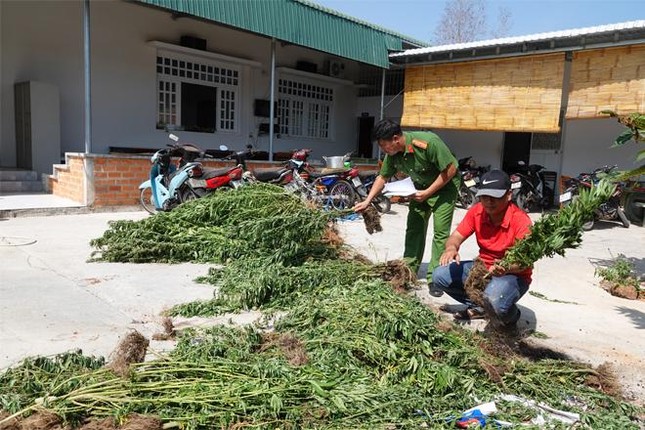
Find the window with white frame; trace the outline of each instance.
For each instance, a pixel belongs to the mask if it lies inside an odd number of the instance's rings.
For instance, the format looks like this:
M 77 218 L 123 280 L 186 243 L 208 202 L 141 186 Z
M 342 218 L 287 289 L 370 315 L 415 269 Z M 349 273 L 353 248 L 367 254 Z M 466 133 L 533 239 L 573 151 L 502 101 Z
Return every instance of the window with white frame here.
M 281 78 L 278 82 L 278 109 L 277 113 L 280 133 L 287 136 L 329 139 L 330 135 L 331 112 L 333 103 L 333 89 L 325 86 L 312 84 L 294 79 Z
M 238 68 L 205 59 L 194 58 L 188 55 L 159 51 L 156 62 L 158 83 L 157 90 L 157 128 L 163 129 L 170 126 L 196 132 L 237 131 L 238 127 L 240 72 Z

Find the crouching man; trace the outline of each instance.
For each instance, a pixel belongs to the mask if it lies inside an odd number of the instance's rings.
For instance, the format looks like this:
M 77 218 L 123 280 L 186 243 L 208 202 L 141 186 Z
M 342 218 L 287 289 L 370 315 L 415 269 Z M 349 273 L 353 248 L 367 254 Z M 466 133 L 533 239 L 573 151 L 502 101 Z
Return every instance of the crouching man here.
M 499 170 L 493 170 L 482 176 L 479 190 L 476 195 L 480 200 L 467 213 L 456 229 L 447 240 L 444 251 L 440 258 L 440 265 L 433 274 L 434 287 L 444 291 L 455 300 L 468 305 L 468 308 L 455 314 L 455 319 L 475 319 L 484 317 L 484 310 L 474 306 L 468 299 L 464 290 L 464 283 L 473 265 L 473 261 L 461 261 L 459 251 L 461 244 L 474 233 L 479 247 L 479 257 L 485 264 L 491 276 L 491 280 L 484 291 L 483 300 L 502 325 L 501 329 L 510 333 L 514 332 L 521 313 L 516 303 L 527 291 L 531 281 L 532 267 L 512 267 L 507 270 L 496 264 L 502 259 L 509 248 L 530 231 L 531 221 L 527 214 L 511 202 L 510 180 L 507 174 Z

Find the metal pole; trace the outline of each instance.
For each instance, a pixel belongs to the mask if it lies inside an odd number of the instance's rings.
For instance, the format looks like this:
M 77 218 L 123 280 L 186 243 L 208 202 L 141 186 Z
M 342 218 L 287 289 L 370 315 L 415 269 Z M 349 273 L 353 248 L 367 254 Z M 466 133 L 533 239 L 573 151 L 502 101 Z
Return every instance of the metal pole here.
M 573 52 L 569 51 L 565 53 L 565 58 L 563 74 L 562 88 L 560 113 L 559 117 L 560 133 L 560 138 L 559 161 L 557 176 L 555 186 L 559 185 L 562 175 L 563 163 L 565 148 L 566 133 L 567 129 L 566 112 L 568 108 L 569 94 L 569 88 L 573 55 Z
M 276 48 L 276 39 L 272 37 L 271 46 L 271 59 L 270 92 L 270 113 L 269 136 L 269 161 L 273 161 L 273 151 L 274 129 L 274 102 L 275 80 L 275 70 Z
M 381 121 L 384 117 L 384 101 L 385 91 L 386 73 L 386 69 L 382 69 L 382 75 L 381 90 L 380 109 L 380 113 L 379 118 Z
M 382 69 L 381 95 L 380 104 L 380 109 L 379 120 L 383 120 L 384 116 L 384 101 L 385 91 L 386 73 L 386 69 Z M 380 146 L 377 145 L 378 150 L 377 151 L 377 159 L 380 160 L 381 158 L 381 150 Z
M 83 17 L 84 54 L 84 126 L 85 148 L 85 153 L 87 154 L 91 153 L 91 96 L 90 73 L 90 0 L 84 0 Z

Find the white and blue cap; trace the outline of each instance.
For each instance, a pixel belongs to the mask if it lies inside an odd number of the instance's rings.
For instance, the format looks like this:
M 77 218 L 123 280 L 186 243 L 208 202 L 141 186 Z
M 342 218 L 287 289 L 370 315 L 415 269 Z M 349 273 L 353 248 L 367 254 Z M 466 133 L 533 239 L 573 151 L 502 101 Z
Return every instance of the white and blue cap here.
M 510 189 L 511 184 L 509 176 L 504 172 L 500 170 L 491 170 L 483 175 L 479 184 L 479 188 L 476 194 L 476 197 L 485 196 L 490 196 L 496 198 L 502 198 Z

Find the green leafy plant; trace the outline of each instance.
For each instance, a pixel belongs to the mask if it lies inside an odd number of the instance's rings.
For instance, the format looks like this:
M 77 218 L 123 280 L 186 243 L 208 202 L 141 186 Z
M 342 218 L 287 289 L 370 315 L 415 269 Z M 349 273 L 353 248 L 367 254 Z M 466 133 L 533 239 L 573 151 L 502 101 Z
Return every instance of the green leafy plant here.
M 645 143 L 645 114 L 636 112 L 626 115 L 619 115 L 610 110 L 604 110 L 599 113 L 604 114 L 617 119 L 617 121 L 627 127 L 620 135 L 616 137 L 613 147 L 621 146 L 633 140 L 635 143 Z M 620 175 L 616 180 L 624 180 L 645 174 L 645 164 Z M 645 160 L 645 149 L 640 149 L 636 157 L 636 162 Z
M 597 268 L 595 271 L 595 275 L 600 277 L 605 281 L 619 285 L 632 286 L 640 290 L 639 283 L 634 274 L 634 265 L 623 254 L 619 254 L 612 264 L 608 267 L 602 268 Z

